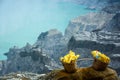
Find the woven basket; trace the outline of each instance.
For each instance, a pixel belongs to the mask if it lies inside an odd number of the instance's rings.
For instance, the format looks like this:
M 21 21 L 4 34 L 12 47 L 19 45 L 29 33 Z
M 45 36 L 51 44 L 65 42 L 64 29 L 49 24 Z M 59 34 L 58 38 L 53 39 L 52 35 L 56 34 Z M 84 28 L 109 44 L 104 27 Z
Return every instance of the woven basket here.
M 96 59 L 95 58 L 92 66 L 95 70 L 100 71 L 102 71 L 106 69 L 108 65 L 108 63 L 104 63 Z
M 69 73 L 73 73 L 77 71 L 76 66 L 76 62 L 74 61 L 75 62 L 67 63 L 62 62 L 63 66 L 64 66 L 64 70 Z

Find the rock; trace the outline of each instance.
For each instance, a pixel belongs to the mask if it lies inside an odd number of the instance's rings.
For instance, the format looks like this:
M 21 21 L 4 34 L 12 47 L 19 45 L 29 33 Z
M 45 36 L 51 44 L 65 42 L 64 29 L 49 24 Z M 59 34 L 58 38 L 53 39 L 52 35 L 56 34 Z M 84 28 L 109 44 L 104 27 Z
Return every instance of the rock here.
M 113 18 L 114 14 L 109 14 L 105 12 L 100 12 L 98 13 L 91 13 L 84 16 L 81 16 L 74 19 L 70 21 L 69 25 L 68 26 L 65 31 L 65 36 L 69 38 L 71 38 L 71 36 L 74 36 L 76 34 L 80 34 L 80 32 L 84 32 L 85 31 L 90 32 L 95 31 L 99 31 L 103 29 L 103 25 L 108 22 Z
M 45 74 L 38 74 L 25 72 L 20 72 L 16 73 L 12 73 L 2 76 L 0 76 L 0 80 L 46 80 L 44 78 Z
M 120 13 L 116 13 L 112 19 L 110 21 L 105 24 L 105 28 L 103 30 L 110 32 L 118 32 L 119 34 L 120 30 L 120 23 L 119 25 L 120 19 Z M 118 37 L 119 37 L 119 36 L 118 35 Z
M 92 67 L 89 67 L 85 68 L 78 68 L 76 72 L 72 73 L 68 73 L 64 71 L 66 70 L 59 70 L 50 72 L 48 75 L 47 74 L 45 80 L 103 80 L 101 79 L 110 80 L 118 80 L 118 75 L 117 75 L 115 70 L 108 68 L 106 70 L 102 71 L 97 71 L 92 68 Z
M 1 72 L 2 65 L 2 61 L 0 61 L 0 70 Z
M 120 50 L 118 49 L 120 46 L 114 44 L 114 42 L 112 43 L 104 43 L 106 42 L 102 43 L 100 42 L 102 41 L 95 40 L 97 41 L 91 40 L 83 40 L 83 37 L 81 40 L 79 36 L 79 38 L 73 37 L 69 40 L 68 45 L 68 49 L 71 50 L 72 50 L 77 53 L 80 53 L 81 57 L 84 58 L 89 58 L 87 57 L 91 58 L 91 56 L 90 52 L 93 50 L 98 50 L 108 55 L 108 57 L 109 55 L 111 59 L 111 63 L 110 66 L 114 68 L 115 70 L 116 68 L 118 72 L 119 70 L 117 69 L 120 69 L 119 64 L 120 66 L 119 61 L 119 56 L 115 57 L 117 56 L 112 56 L 117 53 L 119 54 Z M 81 61 L 77 64 L 80 66 L 86 67 L 91 65 L 92 61 Z
M 101 71 L 97 71 L 90 67 L 86 68 L 82 68 L 80 71 L 80 74 L 79 72 L 77 73 L 82 75 L 82 79 L 87 80 L 102 80 L 100 79 L 109 80 L 118 80 L 118 76 L 115 70 L 113 70 L 109 68 L 105 69 L 107 70 Z M 107 77 L 106 78 L 106 76 L 107 76 Z
M 10 50 L 7 54 L 6 52 L 8 58 L 7 61 L 4 62 L 4 67 L 2 69 L 2 75 L 13 72 L 24 71 L 32 72 L 37 73 L 43 73 L 51 71 L 51 70 L 56 68 L 58 67 L 57 64 L 55 66 L 55 61 L 50 58 L 49 56 L 45 55 L 45 53 L 40 52 L 38 48 L 38 50 L 36 49 L 32 49 L 32 47 L 27 44 L 27 46 L 22 48 L 23 49 L 14 49 L 16 48 L 10 49 Z
M 4 61 L 0 61 L 0 74 L 2 74 L 3 62 Z
M 65 80 L 69 79 L 68 80 L 74 79 L 77 80 L 79 80 L 77 79 L 81 80 L 82 77 L 83 80 L 87 80 L 85 79 L 90 80 L 92 77 L 92 80 L 97 80 L 97 78 L 101 77 L 105 78 L 105 77 L 106 74 L 107 77 L 106 78 L 112 78 L 112 79 L 113 80 L 114 80 L 113 78 L 116 77 L 117 78 L 116 72 L 113 70 L 109 68 L 108 68 L 104 71 L 100 72 L 102 71 L 96 71 L 92 68 L 90 67 L 86 67 L 88 68 L 78 68 L 76 72 L 74 73 L 67 73 L 63 70 L 54 70 L 46 74 L 39 74 L 27 72 L 24 72 L 12 73 L 2 76 L 0 76 L 0 80 L 21 80 L 19 79 L 24 80 L 54 80 L 58 79 L 63 80 L 65 79 L 63 78 L 68 78 L 66 79 Z M 90 75 L 92 76 L 87 76 Z M 110 79 L 105 79 L 108 80 Z M 114 79 L 116 80 L 118 79 Z
M 88 0 L 90 1 L 82 0 L 71 0 L 71 1 L 76 3 L 77 4 L 81 4 L 87 6 L 87 9 L 92 9 L 90 8 L 94 9 L 92 8 L 97 9 L 101 9 L 107 5 L 109 0 Z M 92 2 L 92 3 L 91 4 L 91 2 Z
M 108 5 L 101 10 L 104 11 L 108 13 L 112 13 L 110 14 L 115 13 L 120 13 L 120 2 L 118 3 L 113 3 Z
M 65 36 L 69 38 L 68 41 L 68 47 L 69 51 L 71 48 L 74 52 L 79 53 L 80 53 L 81 57 L 86 58 L 86 57 L 90 57 L 91 59 L 91 54 L 89 53 L 93 50 L 98 50 L 106 54 L 111 57 L 111 62 L 110 66 L 117 70 L 119 74 L 119 71 L 120 67 L 117 65 L 120 65 L 118 61 L 119 61 L 118 56 L 116 59 L 114 55 L 114 59 L 112 55 L 118 53 L 119 55 L 120 50 L 118 49 L 120 46 L 120 39 L 119 37 L 120 33 L 119 29 L 119 25 L 118 23 L 120 22 L 119 19 L 119 13 L 113 13 L 102 12 L 98 13 L 91 13 L 85 16 L 78 17 L 70 21 L 70 22 L 66 30 L 65 35 Z M 90 61 L 82 61 L 77 64 L 80 66 L 84 66 L 82 67 L 89 66 L 90 66 L 92 62 Z
M 59 61 L 59 59 L 58 59 L 60 55 L 63 55 L 66 51 L 67 50 L 66 47 L 67 49 L 65 41 L 63 37 L 62 33 L 55 29 L 51 29 L 53 30 L 50 30 L 46 32 L 41 33 L 40 36 L 39 36 L 37 41 L 33 46 L 43 49 L 41 50 L 51 57 L 56 61 Z
M 51 30 L 47 32 L 44 33 L 48 33 L 46 35 L 43 33 L 39 36 L 37 42 L 35 44 L 31 45 L 28 42 L 25 47 L 19 48 L 15 46 L 14 47 L 9 49 L 9 52 L 5 53 L 6 57 L 7 55 L 7 60 L 5 61 L 3 61 L 3 65 L 1 66 L 3 66 L 1 72 L 2 75 L 7 74 L 13 72 L 23 71 L 24 73 L 24 71 L 38 73 L 45 73 L 57 68 L 61 67 L 57 65 L 60 63 L 56 63 L 56 60 L 58 60 L 57 62 L 60 60 L 58 59 L 61 54 L 57 54 L 63 50 L 64 52 L 65 47 L 63 43 L 62 44 L 61 40 L 63 36 L 62 33 L 56 30 L 57 29 L 52 29 L 54 30 Z
M 88 1 L 84 0 L 69 0 L 76 3 L 77 4 L 81 4 L 87 6 L 87 10 L 88 9 L 92 10 L 90 9 L 94 10 L 95 9 L 100 10 L 106 7 L 107 6 L 114 5 L 115 4 L 119 4 L 120 2 L 119 0 L 90 0 Z M 112 7 L 108 8 L 110 9 Z M 92 2 L 92 3 L 91 4 L 91 2 Z M 111 9 L 111 10 L 112 10 L 113 9 Z M 114 12 L 114 9 L 113 10 Z M 108 10 L 107 9 L 107 11 L 108 11 Z

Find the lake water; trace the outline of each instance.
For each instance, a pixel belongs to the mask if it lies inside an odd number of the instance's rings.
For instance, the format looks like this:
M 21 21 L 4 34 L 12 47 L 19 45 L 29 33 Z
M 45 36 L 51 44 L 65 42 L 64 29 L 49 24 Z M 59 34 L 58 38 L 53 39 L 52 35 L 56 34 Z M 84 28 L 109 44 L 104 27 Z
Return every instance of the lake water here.
M 3 54 L 3 53 L 8 52 L 9 48 L 14 46 L 15 45 L 21 47 L 23 47 L 28 41 L 31 45 L 32 44 L 37 40 L 37 38 L 41 32 L 44 32 L 48 30 L 56 28 L 64 34 L 65 29 L 67 26 L 70 20 L 78 16 L 86 14 L 89 12 L 93 12 L 85 9 L 85 6 L 76 4 L 71 2 L 67 2 L 59 0 L 1 0 L 0 3 L 0 60 L 6 59 L 6 58 Z

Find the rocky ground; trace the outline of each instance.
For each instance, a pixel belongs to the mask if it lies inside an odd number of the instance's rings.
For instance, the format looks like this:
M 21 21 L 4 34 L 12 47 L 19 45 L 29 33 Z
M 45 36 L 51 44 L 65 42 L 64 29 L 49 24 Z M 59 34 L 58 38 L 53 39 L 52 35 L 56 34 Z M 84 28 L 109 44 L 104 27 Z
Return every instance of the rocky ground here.
M 44 78 L 45 74 L 37 74 L 33 73 L 23 72 L 22 73 L 18 72 L 19 73 L 12 73 L 5 75 L 1 77 L 0 76 L 0 80 L 46 80 Z
M 12 73 L 2 76 L 0 76 L 0 80 L 53 80 L 53 77 L 57 76 L 56 75 L 59 71 L 60 70 L 55 70 L 51 72 L 46 74 L 38 74 L 34 73 L 22 72 L 23 73 L 20 72 L 16 73 Z M 120 79 L 120 76 L 119 77 Z

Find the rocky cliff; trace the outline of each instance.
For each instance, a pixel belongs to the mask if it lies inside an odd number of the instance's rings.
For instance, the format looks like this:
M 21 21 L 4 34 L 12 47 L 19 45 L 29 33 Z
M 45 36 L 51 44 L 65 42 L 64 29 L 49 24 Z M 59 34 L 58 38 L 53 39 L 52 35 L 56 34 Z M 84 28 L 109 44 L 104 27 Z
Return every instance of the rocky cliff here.
M 108 22 L 113 18 L 114 14 L 109 14 L 105 12 L 100 12 L 98 13 L 90 13 L 86 15 L 78 17 L 70 21 L 70 22 L 65 32 L 65 35 L 70 38 L 72 36 L 75 34 L 75 35 L 85 31 L 88 32 L 94 32 L 95 30 L 98 31 L 102 30 L 106 22 L 107 23 Z M 87 32 L 86 34 L 89 36 Z
M 70 21 L 69 25 L 66 30 L 66 34 L 70 39 L 68 43 L 68 47 L 69 51 L 71 49 L 77 53 L 80 53 L 81 55 L 81 57 L 91 57 L 90 51 L 93 50 L 98 50 L 110 56 L 111 60 L 111 64 L 109 65 L 118 71 L 120 70 L 119 63 L 120 53 L 119 55 L 120 50 L 117 48 L 120 48 L 120 37 L 119 22 L 119 13 L 115 13 L 113 14 L 105 12 L 101 12 L 99 13 L 90 13 L 90 14 L 85 16 L 81 16 L 75 19 L 71 20 L 71 23 Z M 92 62 L 88 61 L 90 62 L 85 61 L 81 61 L 80 63 L 79 61 L 79 66 L 89 66 Z
M 42 51 L 38 48 L 35 48 L 28 43 L 27 43 L 25 47 L 21 48 L 19 48 L 15 46 L 14 47 L 9 49 L 9 52 L 5 53 L 6 57 L 7 55 L 7 60 L 3 62 L 1 73 L 2 71 L 2 74 L 6 74 L 8 73 L 21 71 L 22 73 L 22 71 L 25 72 L 23 71 L 38 73 L 43 73 L 53 70 L 53 68 L 56 68 L 54 67 L 58 68 L 57 65 L 57 63 L 56 65 L 54 60 L 53 60 L 47 55 L 43 52 L 40 52 Z
M 67 0 L 70 1 L 75 2 L 77 4 L 82 4 L 87 6 L 86 9 L 89 9 L 94 10 L 95 9 L 100 10 L 109 6 L 109 10 L 108 7 L 106 10 L 109 12 L 110 11 L 114 12 L 112 11 L 119 9 L 117 8 L 113 9 L 113 7 L 110 7 L 110 6 L 118 4 L 119 6 L 120 2 L 119 0 Z M 112 8 L 112 9 L 111 10 L 111 8 Z
M 0 72 L 2 68 L 2 61 L 0 61 Z
M 0 76 L 0 80 L 47 80 L 45 79 L 47 75 L 48 74 L 39 74 L 28 72 L 20 72 L 16 73 L 10 73 L 6 75 L 2 76 Z
M 51 29 L 53 30 L 50 30 L 46 32 L 41 33 L 39 36 L 37 41 L 33 46 L 40 48 L 42 48 L 43 53 L 44 52 L 51 57 L 56 60 L 59 60 L 57 59 L 61 56 L 59 55 L 63 55 L 66 51 L 66 49 L 67 47 L 63 36 L 62 33 L 55 29 Z

